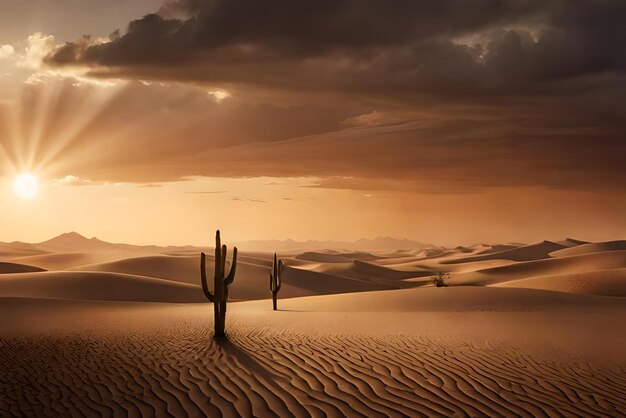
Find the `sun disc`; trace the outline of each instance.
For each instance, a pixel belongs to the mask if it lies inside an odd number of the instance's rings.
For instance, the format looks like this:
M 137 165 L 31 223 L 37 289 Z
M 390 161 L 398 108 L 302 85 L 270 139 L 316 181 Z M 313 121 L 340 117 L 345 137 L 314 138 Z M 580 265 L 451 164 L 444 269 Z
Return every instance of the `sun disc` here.
M 13 188 L 15 193 L 19 198 L 24 199 L 30 199 L 34 198 L 37 194 L 39 190 L 39 184 L 38 180 L 36 176 L 30 173 L 21 173 L 15 177 L 13 184 Z

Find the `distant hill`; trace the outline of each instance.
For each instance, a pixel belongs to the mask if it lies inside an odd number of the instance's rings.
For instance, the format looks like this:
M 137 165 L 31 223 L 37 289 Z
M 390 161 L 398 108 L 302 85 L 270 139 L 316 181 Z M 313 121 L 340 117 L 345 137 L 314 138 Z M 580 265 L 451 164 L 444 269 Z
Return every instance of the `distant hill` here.
M 137 245 L 107 242 L 95 237 L 88 238 L 76 232 L 67 232 L 50 239 L 34 244 L 20 242 L 4 243 L 0 242 L 0 260 L 32 265 L 51 270 L 61 270 L 72 267 L 148 255 L 195 256 L 201 251 L 210 251 L 211 242 L 207 241 L 207 247 L 183 246 L 175 246 Z M 255 257 L 253 253 L 268 253 L 277 252 L 296 255 L 300 253 L 317 251 L 333 253 L 338 251 L 344 253 L 351 253 L 362 258 L 364 253 L 380 251 L 415 251 L 420 252 L 427 248 L 434 247 L 415 241 L 385 237 L 378 237 L 371 239 L 360 239 L 354 242 L 340 241 L 318 241 L 312 240 L 301 242 L 289 240 L 248 241 L 228 244 L 237 246 L 244 258 L 246 253 Z
M 196 251 L 199 247 L 187 246 L 163 246 L 149 245 L 145 246 L 119 243 L 112 243 L 101 240 L 95 237 L 89 238 L 75 232 L 68 232 L 60 235 L 49 240 L 34 244 L 36 247 L 47 250 L 52 250 L 56 252 L 61 251 L 83 251 L 106 250 L 122 250 L 160 253 L 165 252 Z
M 116 244 L 111 244 L 94 237 L 90 239 L 87 238 L 82 235 L 75 232 L 71 232 L 65 233 L 51 239 L 36 244 L 38 247 L 57 250 L 98 250 L 116 246 Z
M 31 244 L 22 242 L 0 243 L 0 259 L 7 259 L 53 253 L 71 253 L 90 252 L 107 250 L 176 255 L 191 255 L 206 250 L 212 246 L 211 240 L 207 239 L 207 246 L 176 246 L 138 245 L 119 243 L 111 243 L 94 237 L 88 238 L 76 232 L 67 232 L 48 240 L 39 243 Z M 257 252 L 261 253 L 273 252 L 290 253 L 294 254 L 313 251 L 367 252 L 386 251 L 405 251 L 441 250 L 443 247 L 407 239 L 400 239 L 387 236 L 381 236 L 374 238 L 362 238 L 355 241 L 319 240 L 296 241 L 291 239 L 283 240 L 257 240 L 234 242 L 229 242 L 230 245 L 236 245 L 241 252 L 248 253 Z M 546 252 L 561 250 L 565 250 L 571 247 L 584 246 L 587 242 L 569 238 L 559 241 L 527 245 L 521 244 L 492 245 L 484 244 L 456 249 L 471 253 L 474 249 L 481 250 L 473 255 L 494 259 L 493 255 L 487 257 L 488 254 L 501 253 L 510 256 L 506 251 L 513 253 L 530 250 L 537 246 L 549 247 Z
M 282 240 L 266 240 L 246 241 L 237 243 L 237 246 L 244 251 L 250 251 L 271 252 L 275 251 L 284 252 L 312 251 L 317 250 L 380 251 L 404 249 L 419 249 L 432 248 L 435 246 L 406 239 L 398 239 L 390 237 L 377 237 L 372 239 L 363 238 L 352 242 L 346 241 L 328 241 L 310 240 L 306 241 Z

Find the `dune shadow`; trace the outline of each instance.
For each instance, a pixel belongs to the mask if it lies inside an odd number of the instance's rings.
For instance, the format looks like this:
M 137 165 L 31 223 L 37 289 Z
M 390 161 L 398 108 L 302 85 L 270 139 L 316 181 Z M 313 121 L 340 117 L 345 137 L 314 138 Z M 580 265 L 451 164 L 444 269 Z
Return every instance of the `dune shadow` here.
M 222 338 L 214 340 L 216 343 L 226 355 L 234 358 L 242 367 L 258 377 L 262 377 L 269 382 L 273 382 L 285 380 L 284 376 L 275 373 L 266 367 L 256 359 L 246 350 L 238 346 L 228 338 Z

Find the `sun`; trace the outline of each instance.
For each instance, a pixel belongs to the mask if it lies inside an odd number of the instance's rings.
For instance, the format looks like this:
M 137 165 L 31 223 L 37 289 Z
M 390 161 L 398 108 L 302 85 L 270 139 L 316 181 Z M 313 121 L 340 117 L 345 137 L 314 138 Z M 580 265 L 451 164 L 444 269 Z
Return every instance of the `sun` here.
M 13 189 L 16 195 L 20 198 L 25 200 L 34 198 L 38 194 L 39 188 L 39 184 L 38 180 L 36 176 L 30 173 L 21 173 L 15 177 L 13 184 Z

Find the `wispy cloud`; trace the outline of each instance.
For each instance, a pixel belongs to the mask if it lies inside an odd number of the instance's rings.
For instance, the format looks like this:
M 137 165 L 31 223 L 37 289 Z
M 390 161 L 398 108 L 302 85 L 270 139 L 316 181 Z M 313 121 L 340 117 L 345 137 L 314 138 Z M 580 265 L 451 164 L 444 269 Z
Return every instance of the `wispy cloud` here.
M 234 197 L 230 200 L 235 201 L 245 202 L 258 203 L 267 203 L 265 200 L 248 198 Z
M 66 186 L 120 186 L 124 184 L 120 182 L 93 181 L 89 179 L 81 178 L 76 176 L 70 175 L 65 175 L 67 176 L 54 180 L 54 184 Z
M 183 193 L 190 194 L 220 194 L 227 193 L 227 191 L 187 191 Z

